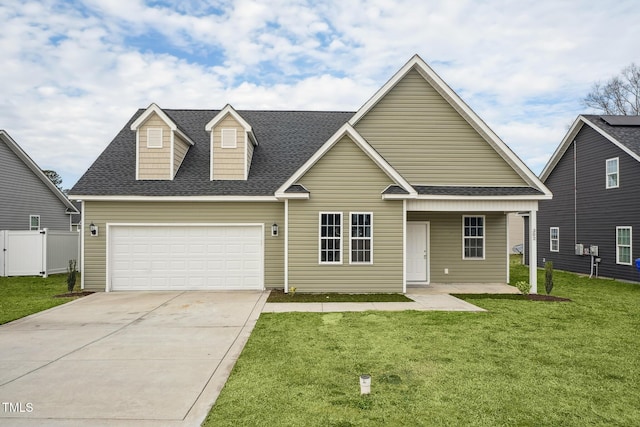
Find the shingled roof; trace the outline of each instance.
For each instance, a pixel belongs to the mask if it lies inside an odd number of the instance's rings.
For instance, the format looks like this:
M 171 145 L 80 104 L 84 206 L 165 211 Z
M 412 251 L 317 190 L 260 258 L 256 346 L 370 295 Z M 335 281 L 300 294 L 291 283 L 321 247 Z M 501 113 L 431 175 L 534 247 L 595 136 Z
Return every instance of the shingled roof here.
M 581 115 L 588 121 L 612 137 L 621 144 L 625 146 L 637 155 L 640 156 L 640 117 L 626 116 L 611 116 L 589 115 Z M 629 124 L 620 124 L 612 125 L 606 120 L 610 117 L 623 118 L 631 119 L 626 121 Z M 632 119 L 637 118 L 637 120 Z
M 354 112 L 280 111 L 262 111 L 238 110 L 239 114 L 251 125 L 259 144 L 255 149 L 247 180 L 210 180 L 210 137 L 204 126 L 221 110 L 185 110 L 163 109 L 179 128 L 195 142 L 188 152 L 181 166 L 173 180 L 135 180 L 136 164 L 136 132 L 129 127 L 145 110 L 140 108 L 70 191 L 74 195 L 119 196 L 273 196 L 276 190 L 299 168 L 345 123 L 353 116 Z

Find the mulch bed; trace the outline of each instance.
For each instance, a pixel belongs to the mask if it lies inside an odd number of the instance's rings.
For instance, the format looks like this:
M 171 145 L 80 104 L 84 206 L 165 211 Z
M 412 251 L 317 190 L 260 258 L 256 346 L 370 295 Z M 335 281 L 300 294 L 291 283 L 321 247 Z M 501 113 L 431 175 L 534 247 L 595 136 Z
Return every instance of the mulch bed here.
M 95 292 L 87 291 L 82 291 L 80 292 L 75 292 L 56 295 L 55 294 L 54 298 L 77 298 L 87 296 L 92 294 Z

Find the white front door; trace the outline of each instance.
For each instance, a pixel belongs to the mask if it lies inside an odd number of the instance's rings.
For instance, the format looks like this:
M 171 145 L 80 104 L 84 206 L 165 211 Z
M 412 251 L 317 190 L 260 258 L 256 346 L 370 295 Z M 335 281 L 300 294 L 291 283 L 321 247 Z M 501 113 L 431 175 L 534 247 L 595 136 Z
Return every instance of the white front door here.
M 407 264 L 406 280 L 409 282 L 415 282 L 428 283 L 428 273 L 429 255 L 428 251 L 429 227 L 429 222 L 407 222 L 406 254 Z

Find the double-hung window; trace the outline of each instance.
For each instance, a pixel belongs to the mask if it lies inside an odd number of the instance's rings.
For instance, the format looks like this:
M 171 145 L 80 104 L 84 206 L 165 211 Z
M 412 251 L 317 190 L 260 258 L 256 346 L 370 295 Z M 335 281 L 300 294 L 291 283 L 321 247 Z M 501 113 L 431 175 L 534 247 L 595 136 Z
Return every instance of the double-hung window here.
M 38 215 L 30 215 L 30 227 L 29 229 L 33 231 L 36 230 L 40 230 L 40 216 Z
M 372 213 L 351 213 L 350 230 L 350 263 L 355 264 L 370 264 L 373 262 L 372 251 Z
M 322 264 L 338 264 L 342 263 L 341 251 L 342 245 L 342 213 L 321 212 L 319 216 L 319 262 Z
M 606 189 L 615 188 L 619 188 L 619 158 L 606 159 Z
M 463 216 L 463 259 L 484 259 L 485 247 L 485 216 Z
M 630 265 L 632 264 L 632 227 L 628 226 L 620 226 L 616 228 L 616 260 L 617 264 Z
M 559 252 L 559 227 L 550 227 L 550 251 L 553 252 Z

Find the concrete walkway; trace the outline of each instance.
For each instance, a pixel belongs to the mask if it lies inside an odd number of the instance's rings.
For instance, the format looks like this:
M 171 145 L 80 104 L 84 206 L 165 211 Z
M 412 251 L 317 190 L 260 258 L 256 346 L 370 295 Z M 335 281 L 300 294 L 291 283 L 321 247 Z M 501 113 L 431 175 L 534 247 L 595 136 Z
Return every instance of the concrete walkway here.
M 356 303 L 347 302 L 311 303 L 265 303 L 263 312 L 277 313 L 286 312 L 353 312 L 373 310 L 386 311 L 402 311 L 406 310 L 429 311 L 460 311 L 481 312 L 486 310 L 450 295 L 450 293 L 458 294 L 473 293 L 481 294 L 486 293 L 519 293 L 517 288 L 503 284 L 436 284 L 423 286 L 408 287 L 406 296 L 414 301 L 408 302 L 378 302 L 372 303 L 368 302 Z
M 258 318 L 269 292 L 116 292 L 95 294 L 16 321 L 0 327 L 0 426 L 165 426 L 170 427 L 199 426 L 222 389 Z

